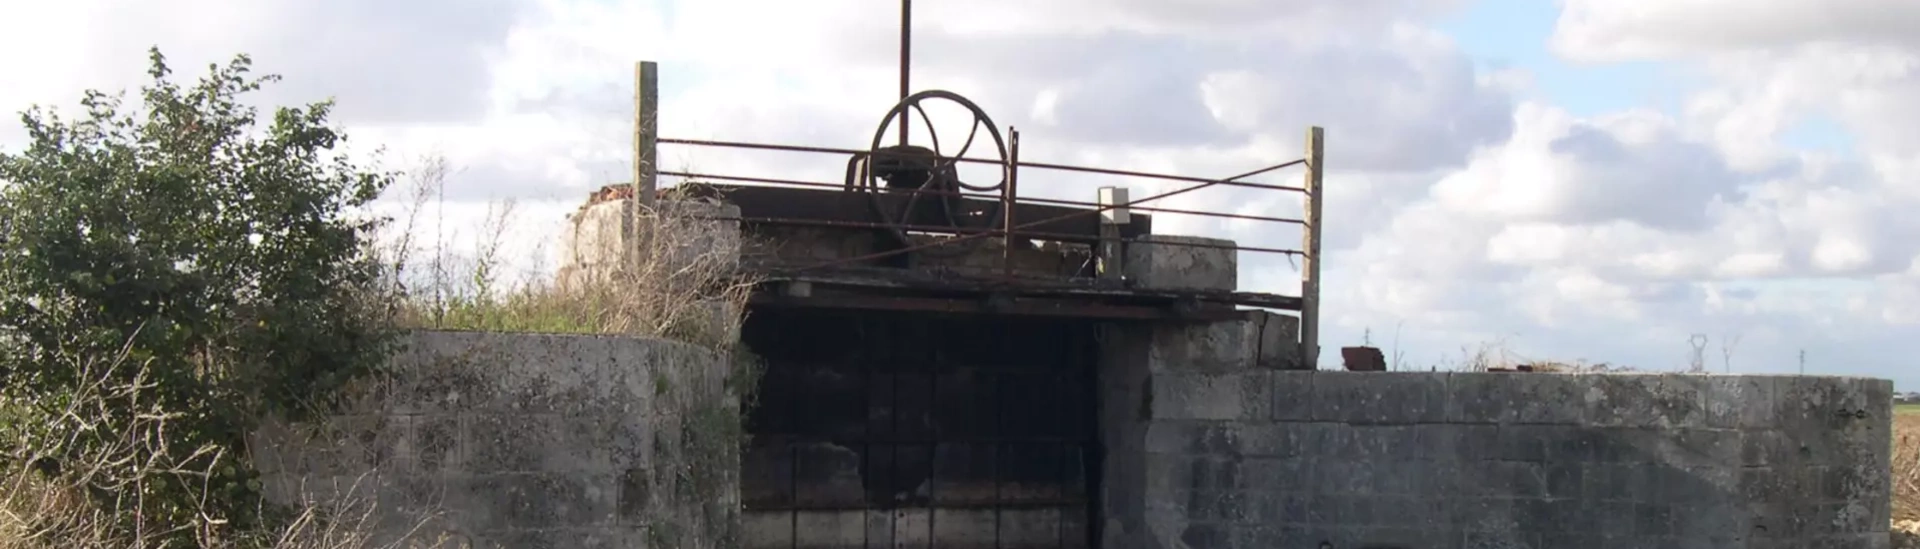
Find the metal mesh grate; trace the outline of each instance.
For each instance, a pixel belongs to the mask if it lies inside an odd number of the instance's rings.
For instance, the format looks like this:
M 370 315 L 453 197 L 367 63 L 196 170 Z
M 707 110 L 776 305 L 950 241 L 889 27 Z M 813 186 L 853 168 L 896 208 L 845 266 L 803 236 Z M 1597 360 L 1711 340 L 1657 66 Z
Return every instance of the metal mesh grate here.
M 748 423 L 754 440 L 742 477 L 754 545 L 765 547 L 1089 547 L 1097 465 L 1094 408 L 1095 348 L 1091 323 L 1028 319 L 780 310 L 752 313 L 742 336 L 767 363 L 760 400 Z M 790 532 L 772 532 L 779 518 L 789 518 Z

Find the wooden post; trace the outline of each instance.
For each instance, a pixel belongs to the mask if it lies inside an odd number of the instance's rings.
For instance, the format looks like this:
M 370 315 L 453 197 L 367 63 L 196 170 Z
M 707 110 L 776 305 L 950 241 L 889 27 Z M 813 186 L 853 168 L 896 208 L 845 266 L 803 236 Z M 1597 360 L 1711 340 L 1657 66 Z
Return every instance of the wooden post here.
M 655 164 L 657 144 L 658 100 L 658 71 L 656 62 L 642 61 L 635 64 L 635 84 L 634 107 L 635 119 L 633 144 L 634 148 L 633 180 L 635 196 L 639 203 L 650 207 L 656 198 L 658 169 Z
M 656 62 L 640 61 L 634 65 L 634 124 L 632 180 L 632 198 L 626 202 L 629 208 L 624 234 L 630 263 L 639 261 L 641 254 L 640 216 L 654 206 L 657 193 L 657 174 L 658 71 Z
M 1322 181 L 1325 171 L 1323 160 L 1324 129 L 1319 126 L 1309 127 L 1306 139 L 1306 166 L 1304 188 L 1305 209 L 1303 228 L 1303 254 L 1302 303 L 1300 329 L 1301 368 L 1316 369 L 1319 346 L 1321 249 L 1323 231 L 1323 190 Z

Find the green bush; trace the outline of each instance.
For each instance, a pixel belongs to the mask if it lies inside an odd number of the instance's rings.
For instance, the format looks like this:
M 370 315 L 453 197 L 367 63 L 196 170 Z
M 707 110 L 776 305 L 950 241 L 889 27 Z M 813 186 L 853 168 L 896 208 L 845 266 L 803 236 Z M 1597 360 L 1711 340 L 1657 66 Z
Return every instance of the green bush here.
M 64 455 L 37 455 L 50 447 L 74 457 L 89 452 L 88 440 L 164 439 L 164 447 L 147 451 L 189 457 L 172 473 L 141 482 L 137 498 L 98 489 L 91 495 L 130 531 L 169 533 L 165 545 L 204 544 L 211 531 L 241 532 L 272 520 L 259 503 L 259 484 L 247 461 L 246 436 L 262 417 L 302 419 L 332 403 L 337 388 L 380 367 L 392 341 L 378 267 L 365 243 L 376 222 L 356 214 L 394 180 L 392 174 L 363 169 L 337 149 L 347 137 L 329 124 L 330 102 L 276 109 L 264 124 L 241 97 L 278 78 L 254 75 L 244 54 L 185 87 L 172 81 L 163 55 L 152 50 L 149 82 L 133 105 L 112 94 L 89 90 L 81 101 L 85 113 L 71 121 L 37 107 L 21 115 L 31 140 L 22 152 L 0 154 L 0 391 L 17 409 L 4 410 L 4 458 L 47 463 L 55 471 Z M 56 416 L 90 380 L 66 356 L 119 356 L 142 366 L 145 401 L 103 399 L 100 404 L 122 412 L 84 437 L 60 431 Z M 139 432 L 156 423 L 135 421 L 139 409 L 169 413 L 166 433 Z

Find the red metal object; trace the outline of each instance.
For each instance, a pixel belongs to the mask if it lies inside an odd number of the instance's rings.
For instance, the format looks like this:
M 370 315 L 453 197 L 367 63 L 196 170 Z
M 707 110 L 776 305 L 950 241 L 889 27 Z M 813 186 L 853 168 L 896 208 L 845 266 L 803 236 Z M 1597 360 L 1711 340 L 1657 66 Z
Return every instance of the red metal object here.
M 1386 366 L 1383 354 L 1378 348 L 1361 346 L 1362 347 L 1341 347 L 1341 353 L 1344 366 L 1348 371 L 1363 372 L 1386 371 Z

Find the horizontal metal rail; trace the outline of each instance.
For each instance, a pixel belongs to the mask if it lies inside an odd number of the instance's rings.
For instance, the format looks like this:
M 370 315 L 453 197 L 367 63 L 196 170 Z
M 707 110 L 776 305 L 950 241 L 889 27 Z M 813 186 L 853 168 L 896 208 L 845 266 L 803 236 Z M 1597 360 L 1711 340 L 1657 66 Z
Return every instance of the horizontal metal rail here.
M 1235 181 L 1218 181 L 1205 178 L 1147 172 L 1047 163 L 1018 161 L 1012 163 L 1015 168 L 1032 168 L 1177 181 L 1195 183 L 1216 183 L 1230 186 L 1296 192 L 1305 192 L 1304 187 Z M 853 155 L 860 154 L 873 154 L 873 151 L 843 148 L 723 141 L 661 138 L 657 143 L 730 148 Z M 992 160 L 962 157 L 953 160 L 970 163 L 997 164 L 1002 162 Z M 1278 165 L 1264 171 L 1269 171 L 1306 164 L 1305 158 Z
M 841 189 L 845 184 L 793 179 L 664 170 L 657 172 L 663 176 L 678 177 L 690 180 L 708 180 L 795 186 L 799 187 Z M 1130 210 L 1188 215 L 1292 224 L 1304 224 L 1304 220 L 1300 219 L 1184 209 L 1140 205 L 1136 201 L 1127 206 Z M 1098 203 L 1086 201 L 1032 197 L 1017 199 L 1026 202 L 1062 205 L 1096 207 Z M 916 192 L 939 196 L 954 196 L 986 199 L 986 195 L 953 191 L 923 189 Z
M 689 216 L 701 220 L 737 221 L 754 224 L 843 228 L 865 228 L 880 229 L 892 227 L 909 231 L 951 233 L 968 235 L 995 236 L 1008 235 L 1008 231 L 991 227 L 963 228 L 947 226 L 907 225 L 894 225 L 872 222 L 762 217 L 714 216 Z M 1301 250 L 1199 242 L 1149 241 L 1128 238 L 1127 243 L 1151 244 L 1158 246 L 1221 249 L 1302 256 Z M 1016 230 L 1011 233 L 1017 237 L 1025 237 L 1044 240 L 1072 240 L 1081 239 L 1082 235 Z

